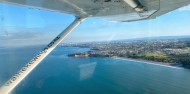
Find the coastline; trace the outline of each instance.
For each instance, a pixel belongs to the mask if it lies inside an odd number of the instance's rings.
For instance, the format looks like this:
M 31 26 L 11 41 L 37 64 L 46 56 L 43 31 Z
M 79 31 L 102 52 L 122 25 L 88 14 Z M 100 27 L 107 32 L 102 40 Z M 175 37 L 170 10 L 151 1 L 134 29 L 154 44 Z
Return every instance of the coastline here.
M 172 68 L 179 69 L 183 69 L 183 67 L 181 67 L 181 66 L 168 63 L 159 62 L 151 61 L 140 59 L 124 58 L 125 57 L 113 57 L 113 59 L 125 60 L 130 61 L 134 61 L 135 62 L 148 64 L 160 66 Z
M 110 58 L 117 59 L 130 61 L 134 61 L 135 62 L 148 64 L 160 66 L 172 68 L 179 69 L 183 69 L 186 68 L 181 65 L 183 64 L 171 63 L 163 62 L 151 61 L 143 59 L 139 59 L 141 58 L 137 59 L 124 57 L 110 56 L 112 57 L 107 57 Z M 78 58 L 81 57 L 89 57 L 89 58 L 94 56 L 90 56 L 86 54 L 81 55 L 83 56 L 80 55 L 81 53 L 79 55 L 75 54 L 69 56 Z M 90 51 L 94 50 L 92 47 L 90 50 Z M 101 56 L 95 56 L 98 57 L 103 57 Z M 84 47 L 86 48 L 90 48 L 90 47 Z M 85 48 L 83 47 L 78 47 L 81 48 Z M 103 56 L 106 57 L 108 56 Z

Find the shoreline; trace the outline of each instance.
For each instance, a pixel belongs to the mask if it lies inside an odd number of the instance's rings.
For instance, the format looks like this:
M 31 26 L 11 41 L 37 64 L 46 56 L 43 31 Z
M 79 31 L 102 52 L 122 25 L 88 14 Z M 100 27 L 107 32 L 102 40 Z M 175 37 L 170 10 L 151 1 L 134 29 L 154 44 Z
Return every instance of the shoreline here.
M 182 69 L 184 68 L 178 65 L 180 64 L 176 65 L 173 65 L 169 63 L 158 62 L 145 60 L 141 59 L 134 59 L 130 58 L 118 57 L 113 57 L 113 59 L 125 60 L 130 61 L 135 61 L 135 62 L 148 64 L 160 66 L 172 68 L 178 69 Z
M 136 59 L 132 58 L 120 57 L 107 57 L 109 58 L 118 59 L 122 60 L 133 61 L 141 63 L 149 64 L 154 65 L 166 67 L 178 69 L 184 69 L 184 66 L 183 68 L 182 64 L 171 63 L 163 62 L 151 61 L 143 59 Z M 87 47 L 78 47 L 81 48 L 90 48 L 90 51 L 95 50 L 93 48 Z M 86 56 L 84 57 L 88 57 L 90 58 L 92 57 Z M 78 58 L 78 55 L 77 57 L 73 56 L 76 58 Z

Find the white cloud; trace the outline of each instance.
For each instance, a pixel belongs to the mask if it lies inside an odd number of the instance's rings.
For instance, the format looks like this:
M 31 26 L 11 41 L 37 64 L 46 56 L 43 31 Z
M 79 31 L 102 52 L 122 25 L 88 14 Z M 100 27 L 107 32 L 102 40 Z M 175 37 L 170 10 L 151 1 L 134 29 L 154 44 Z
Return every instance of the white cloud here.
M 3 36 L 0 36 L 0 43 L 1 43 L 0 47 L 20 47 L 24 46 L 37 45 L 41 45 L 49 43 L 50 39 L 53 39 L 52 36 L 46 34 L 41 32 L 15 32 L 13 33 L 14 32 L 10 33 L 7 35 L 4 34 Z
M 185 6 L 181 8 L 177 9 L 180 11 L 190 11 L 190 5 L 186 5 L 188 6 Z

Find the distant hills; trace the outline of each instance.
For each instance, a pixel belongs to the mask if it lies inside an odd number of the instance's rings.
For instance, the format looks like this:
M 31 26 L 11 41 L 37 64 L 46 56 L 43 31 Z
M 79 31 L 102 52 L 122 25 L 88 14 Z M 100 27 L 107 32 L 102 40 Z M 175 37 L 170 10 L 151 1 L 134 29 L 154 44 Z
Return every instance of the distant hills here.
M 133 41 L 148 40 L 179 40 L 190 41 L 190 35 L 184 35 L 180 36 L 163 36 L 149 37 L 138 38 L 126 39 L 121 39 L 109 41 L 97 41 L 83 42 L 81 43 L 98 43 L 96 42 L 101 43 L 114 42 L 118 42 Z
M 183 36 L 165 36 L 151 37 L 138 38 L 130 39 L 116 40 L 114 41 L 127 41 L 140 40 L 190 40 L 190 35 L 185 35 Z

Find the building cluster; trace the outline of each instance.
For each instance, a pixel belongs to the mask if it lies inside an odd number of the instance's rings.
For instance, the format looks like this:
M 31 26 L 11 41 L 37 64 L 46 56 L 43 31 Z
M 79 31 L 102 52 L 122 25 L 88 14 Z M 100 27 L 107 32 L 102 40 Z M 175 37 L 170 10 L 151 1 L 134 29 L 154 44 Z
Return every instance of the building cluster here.
M 69 56 L 84 57 L 112 57 L 116 56 L 121 57 L 127 57 L 131 55 L 134 55 L 148 53 L 161 53 L 169 55 L 187 54 L 190 54 L 190 41 L 174 40 L 136 40 L 134 41 L 120 41 L 104 42 L 100 42 L 84 43 L 78 44 L 74 43 L 65 45 L 64 46 L 84 47 L 92 48 L 92 50 L 87 52 L 81 53 L 75 53 Z

